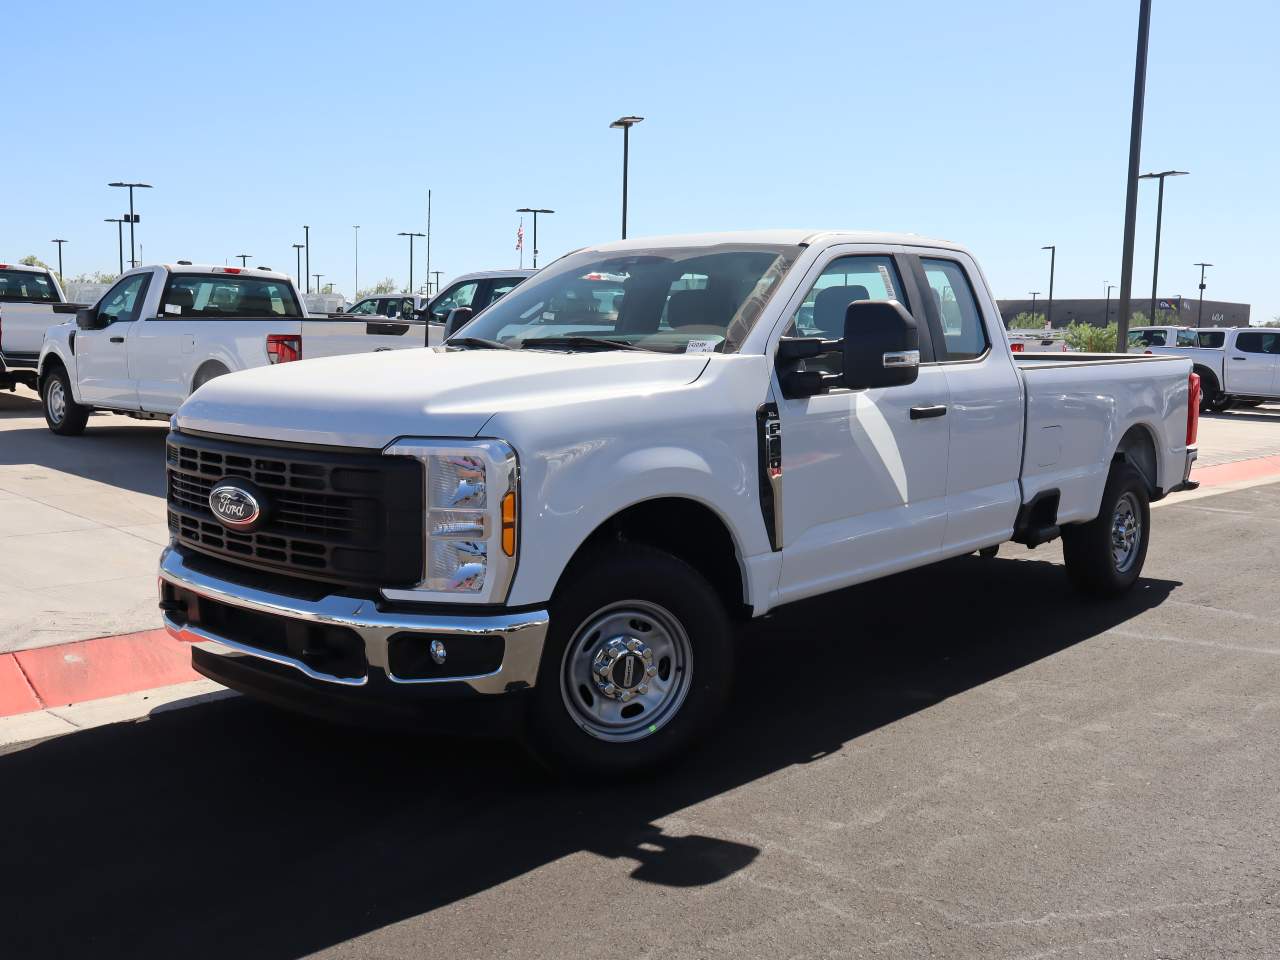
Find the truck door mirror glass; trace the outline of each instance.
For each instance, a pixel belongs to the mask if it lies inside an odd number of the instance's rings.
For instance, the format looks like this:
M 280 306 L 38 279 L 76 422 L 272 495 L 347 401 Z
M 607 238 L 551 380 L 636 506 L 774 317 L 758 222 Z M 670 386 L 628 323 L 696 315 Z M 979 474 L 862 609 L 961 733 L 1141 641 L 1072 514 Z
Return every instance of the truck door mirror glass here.
M 467 324 L 473 318 L 473 310 L 468 307 L 458 307 L 451 310 L 446 319 L 444 334 L 446 339 Z
M 867 300 L 851 303 L 846 310 L 843 343 L 843 385 L 852 389 L 896 386 L 914 383 L 918 376 L 919 358 L 919 337 L 916 322 L 909 312 L 896 300 Z
M 100 329 L 106 326 L 99 316 L 95 307 L 86 307 L 76 310 L 76 323 L 78 328 L 86 330 Z

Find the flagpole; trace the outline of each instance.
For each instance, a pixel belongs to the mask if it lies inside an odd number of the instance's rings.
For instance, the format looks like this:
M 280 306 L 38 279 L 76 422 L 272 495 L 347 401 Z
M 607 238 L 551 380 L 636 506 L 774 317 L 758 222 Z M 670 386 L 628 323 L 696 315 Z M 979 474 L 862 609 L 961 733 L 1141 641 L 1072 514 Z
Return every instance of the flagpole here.
M 523 219 L 521 216 L 518 229 L 518 237 L 519 241 L 517 245 L 519 252 L 519 268 L 523 270 Z

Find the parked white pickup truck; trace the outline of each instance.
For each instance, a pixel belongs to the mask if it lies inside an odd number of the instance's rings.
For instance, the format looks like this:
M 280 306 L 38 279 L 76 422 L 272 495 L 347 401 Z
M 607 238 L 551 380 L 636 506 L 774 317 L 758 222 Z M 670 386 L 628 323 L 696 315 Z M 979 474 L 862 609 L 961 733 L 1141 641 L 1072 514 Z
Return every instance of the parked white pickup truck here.
M 1144 354 L 1186 357 L 1192 361 L 1194 370 L 1201 378 L 1203 397 L 1202 407 L 1206 410 L 1221 411 L 1233 406 L 1253 406 L 1271 400 L 1280 399 L 1280 330 L 1272 329 L 1230 327 L 1226 328 L 1208 328 L 1195 331 L 1198 346 L 1162 347 L 1154 345 L 1144 348 Z
M 1198 384 L 1187 359 L 1075 354 L 1011 355 L 996 304 L 976 263 L 962 247 L 906 235 L 776 231 L 627 241 L 577 251 L 544 268 L 436 350 L 330 360 L 225 376 L 200 390 L 178 410 L 168 443 L 168 520 L 173 540 L 160 559 L 161 607 L 168 632 L 192 644 L 195 669 L 229 686 L 305 710 L 372 704 L 409 710 L 424 723 L 502 716 L 550 763 L 611 774 L 648 766 L 686 746 L 723 706 L 734 674 L 734 616 L 760 616 L 783 604 L 1013 540 L 1034 545 L 1062 536 L 1068 575 L 1082 589 L 1106 596 L 1129 589 L 1141 572 L 1152 526 L 1148 503 L 1186 485 L 1196 450 Z M 854 616 L 832 628 L 862 641 Z
M 346 319 L 308 316 L 289 275 L 259 269 L 183 264 L 142 267 L 125 273 L 94 306 L 79 310 L 74 323 L 49 328 L 39 355 L 39 387 L 49 428 L 60 435 L 81 434 L 92 410 L 107 410 L 149 420 L 168 418 L 190 394 L 208 381 L 229 372 L 316 357 L 423 346 L 418 336 L 406 336 L 409 326 L 380 317 Z
M 56 276 L 46 268 L 14 264 L 0 264 L 0 389 L 12 389 L 18 382 L 36 389 L 38 359 L 46 330 L 51 326 L 65 322 L 77 309 L 76 305 L 68 303 Z

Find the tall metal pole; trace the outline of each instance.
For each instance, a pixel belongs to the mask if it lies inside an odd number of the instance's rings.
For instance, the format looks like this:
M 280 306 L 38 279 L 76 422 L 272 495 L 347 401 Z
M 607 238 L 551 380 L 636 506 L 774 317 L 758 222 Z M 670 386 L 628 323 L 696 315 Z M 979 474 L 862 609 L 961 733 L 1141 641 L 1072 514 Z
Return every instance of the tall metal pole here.
M 296 266 L 296 274 L 299 281 L 303 280 L 302 267 L 302 252 L 305 245 L 296 243 L 291 245 L 295 249 L 297 265 Z
M 514 212 L 521 213 L 530 213 L 533 217 L 533 261 L 532 265 L 535 270 L 537 269 L 538 246 L 538 214 L 552 214 L 556 211 L 548 208 L 519 208 Z
M 1150 308 L 1150 323 L 1155 324 L 1159 323 L 1157 316 L 1157 290 L 1162 218 L 1163 195 L 1165 182 L 1165 178 L 1162 174 L 1159 178 L 1157 217 L 1156 225 L 1152 288 Z
M 435 276 L 434 284 L 435 292 L 439 293 L 439 277 L 443 271 L 429 271 L 429 276 Z M 432 292 L 430 288 L 430 282 L 429 284 L 428 295 Z
M 428 279 L 431 275 L 431 232 L 432 210 L 432 192 L 429 188 L 428 193 L 427 226 L 426 237 L 426 268 Z M 428 295 L 430 292 L 428 280 Z
M 136 220 L 134 210 L 134 201 L 133 192 L 134 188 L 131 184 L 128 189 L 129 194 L 131 239 L 131 268 L 137 268 L 137 262 L 135 250 L 135 226 Z
M 242 268 L 247 267 L 247 259 L 253 255 L 242 254 L 237 255 L 237 257 L 242 260 Z
M 353 225 L 354 235 L 354 274 L 353 297 L 359 289 L 358 284 L 358 235 L 359 225 Z
M 1104 312 L 1104 321 L 1103 328 L 1109 326 L 1109 307 L 1111 292 L 1115 285 L 1106 285 L 1106 304 Z
M 630 124 L 624 127 L 624 137 L 622 199 L 622 223 L 621 238 L 626 240 L 627 234 L 628 190 L 629 156 L 629 136 Z
M 1197 324 L 1197 328 L 1202 327 L 1203 311 L 1204 291 L 1206 286 L 1205 281 L 1205 271 L 1207 267 L 1214 266 L 1210 263 L 1198 263 L 1194 265 L 1201 267 L 1201 271 L 1199 287 L 1199 300 Z
M 123 274 L 123 250 L 122 227 L 125 218 L 104 218 L 104 222 L 113 222 L 117 224 L 118 240 L 119 274 Z
M 1151 0 L 1140 0 L 1138 32 L 1136 48 L 1134 89 L 1131 121 L 1130 148 L 1126 182 L 1126 204 L 1122 256 L 1122 264 L 1118 312 L 1117 353 L 1127 353 L 1127 335 L 1130 313 L 1130 299 L 1132 288 L 1132 274 L 1136 221 L 1138 175 L 1140 163 L 1147 61 L 1151 8 Z
M 420 232 L 406 232 L 402 231 L 396 235 L 409 237 L 409 278 L 408 291 L 411 295 L 414 294 L 414 237 L 424 237 L 427 235 Z
M 1050 250 L 1051 254 L 1051 264 L 1049 296 L 1046 319 L 1046 327 L 1052 328 L 1052 315 L 1053 301 L 1054 279 L 1056 260 L 1056 245 L 1048 245 L 1041 248 Z
M 309 225 L 304 225 L 304 240 L 306 268 L 306 293 L 310 293 L 310 280 L 311 274 L 310 270 L 309 247 Z
M 51 241 L 57 245 L 58 253 L 58 271 L 59 283 L 64 282 L 63 260 L 62 251 L 63 243 L 69 242 L 64 239 L 55 239 Z
M 1036 317 L 1036 299 L 1039 294 L 1038 290 L 1037 292 L 1031 292 L 1030 295 L 1032 297 L 1031 310 L 1031 320 L 1034 324 Z
M 314 274 L 316 285 L 316 293 L 319 294 L 320 292 L 320 278 L 324 275 L 320 273 Z

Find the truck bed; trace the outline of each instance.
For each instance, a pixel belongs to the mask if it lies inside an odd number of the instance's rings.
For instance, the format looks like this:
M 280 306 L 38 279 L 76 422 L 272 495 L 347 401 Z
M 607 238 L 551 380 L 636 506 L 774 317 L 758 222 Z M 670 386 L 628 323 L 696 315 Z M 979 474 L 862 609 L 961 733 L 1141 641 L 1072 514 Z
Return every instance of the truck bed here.
M 1099 493 L 1110 467 L 1111 455 L 1137 424 L 1138 442 L 1150 441 L 1151 462 L 1142 469 L 1155 473 L 1147 479 L 1160 492 L 1181 482 L 1186 453 L 1187 389 L 1192 364 L 1188 358 L 1156 355 L 1074 354 L 1013 355 L 1022 378 L 1026 397 L 1022 474 L 1024 504 L 1046 491 L 1058 490 L 1060 497 L 1057 515 L 1059 523 L 1088 520 L 1096 514 Z

